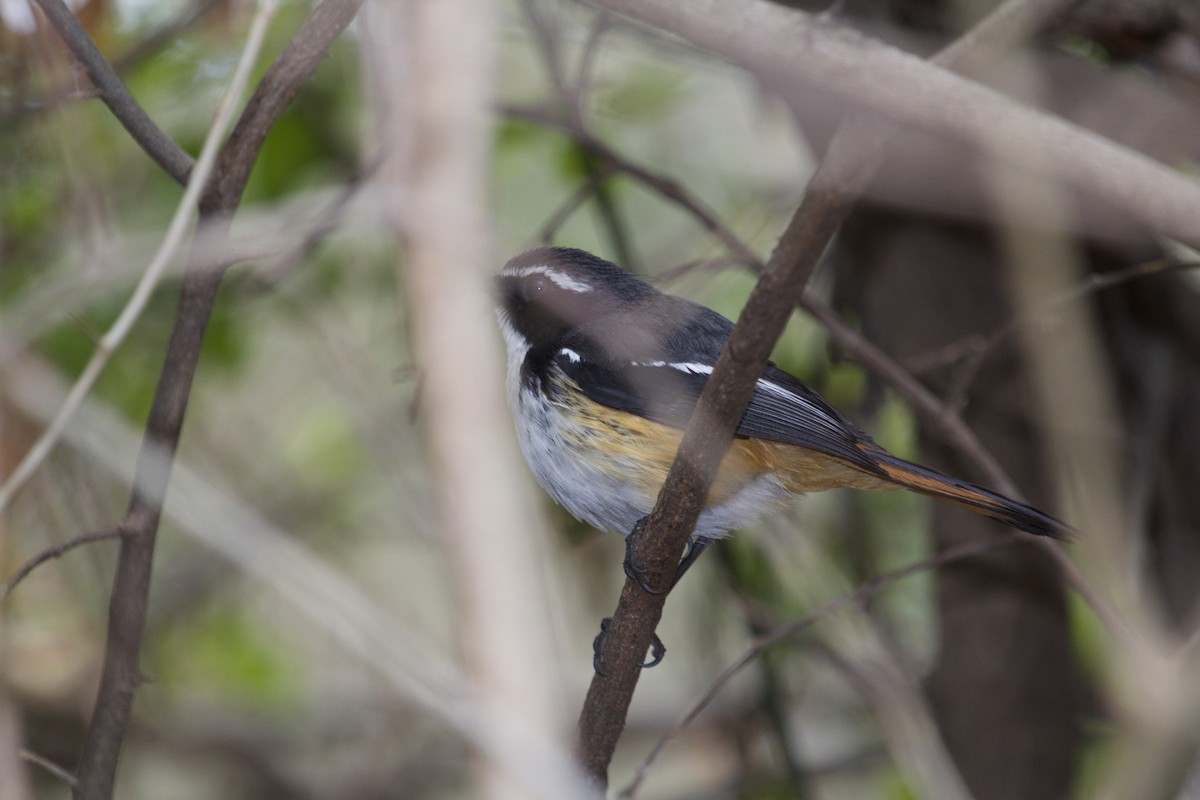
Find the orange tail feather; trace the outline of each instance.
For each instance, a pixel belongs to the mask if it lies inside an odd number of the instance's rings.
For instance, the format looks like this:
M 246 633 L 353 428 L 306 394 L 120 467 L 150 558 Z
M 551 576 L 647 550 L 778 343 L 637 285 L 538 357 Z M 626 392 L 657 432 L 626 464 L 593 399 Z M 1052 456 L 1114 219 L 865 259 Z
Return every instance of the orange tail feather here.
M 879 466 L 891 480 L 910 490 L 952 503 L 997 520 L 1023 531 L 1062 540 L 1071 539 L 1076 531 L 1060 521 L 1034 508 L 979 486 L 947 476 L 938 472 L 904 460 L 882 451 L 872 453 Z

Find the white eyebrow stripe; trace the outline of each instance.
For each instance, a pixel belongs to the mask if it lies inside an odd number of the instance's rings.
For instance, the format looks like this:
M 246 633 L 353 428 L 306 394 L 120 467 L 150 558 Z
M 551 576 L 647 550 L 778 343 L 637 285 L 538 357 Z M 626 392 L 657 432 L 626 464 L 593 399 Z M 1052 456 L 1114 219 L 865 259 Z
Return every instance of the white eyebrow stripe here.
M 593 287 L 562 272 L 545 265 L 532 265 L 523 267 L 505 268 L 500 274 L 505 277 L 522 278 L 535 274 L 540 274 L 545 276 L 561 289 L 578 293 L 584 293 L 593 291 Z
M 564 355 L 573 363 L 579 363 L 583 360 L 579 353 L 569 348 L 564 347 L 559 350 L 559 354 Z

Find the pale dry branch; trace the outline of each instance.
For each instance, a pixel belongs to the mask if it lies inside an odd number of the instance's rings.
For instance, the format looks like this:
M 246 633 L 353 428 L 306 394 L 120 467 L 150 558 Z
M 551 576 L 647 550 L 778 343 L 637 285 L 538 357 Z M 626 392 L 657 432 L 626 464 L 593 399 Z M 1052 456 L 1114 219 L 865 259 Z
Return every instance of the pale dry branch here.
M 322 631 L 370 670 L 382 675 L 398 696 L 407 698 L 470 739 L 475 728 L 464 676 L 443 648 L 372 601 L 342 572 L 307 546 L 295 532 L 280 528 L 250 504 L 211 481 L 184 459 L 173 467 L 173 483 L 178 490 L 163 515 L 185 534 L 278 594 L 317 630 Z M 65 442 L 97 469 L 115 479 L 127 479 L 138 458 L 139 432 L 115 411 L 89 397 L 80 410 L 80 425 L 68 429 Z M 0 385 L 4 398 L 33 419 L 41 419 L 68 388 L 51 366 L 30 357 L 5 370 Z
M 593 795 L 565 749 L 559 704 L 561 678 L 548 668 L 558 663 L 547 635 L 551 628 L 538 554 L 544 529 L 516 465 L 521 462 L 505 410 L 502 368 L 492 345 L 495 325 L 489 281 L 494 270 L 487 207 L 487 176 L 490 162 L 494 3 L 490 0 L 441 0 L 437 3 L 407 2 L 380 9 L 373 44 L 379 132 L 388 150 L 382 173 L 389 191 L 389 221 L 406 254 L 397 283 L 406 289 L 401 301 L 411 315 L 416 363 L 421 375 L 421 417 L 427 437 L 441 542 L 447 553 L 470 684 L 480 724 L 475 736 L 483 745 L 474 780 L 486 798 L 585 797 Z M 547 43 L 547 57 L 556 60 L 555 50 Z
M 657 27 L 717 53 L 765 77 L 803 85 L 815 85 L 889 119 L 970 142 L 987 144 L 990 156 L 1102 199 L 1152 228 L 1191 244 L 1200 239 L 1200 184 L 1154 160 L 1050 114 L 1040 112 L 977 83 L 830 21 L 763 0 L 700 0 L 681 5 L 670 0 L 589 0 L 590 4 Z
M 44 770 L 65 784 L 73 788 L 78 784 L 76 777 L 67 769 L 45 757 L 26 749 L 22 749 L 19 754 L 21 759 Z

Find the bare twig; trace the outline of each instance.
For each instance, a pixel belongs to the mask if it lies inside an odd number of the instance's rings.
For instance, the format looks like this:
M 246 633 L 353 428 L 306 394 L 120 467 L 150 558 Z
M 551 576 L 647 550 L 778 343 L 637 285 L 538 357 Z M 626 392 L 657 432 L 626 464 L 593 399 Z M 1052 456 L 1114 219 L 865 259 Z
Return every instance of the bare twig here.
M 931 61 L 937 64 L 958 70 L 987 68 L 997 57 L 1003 57 L 1005 52 L 1032 39 L 1055 20 L 1063 17 L 1085 0 L 1006 0 L 989 12 L 986 17 L 937 54 Z
M 26 749 L 19 750 L 20 758 L 43 769 L 69 786 L 75 788 L 78 784 L 76 777 L 68 770 L 45 757 Z
M 24 751 L 21 745 L 24 738 L 22 715 L 9 692 L 0 691 L 0 796 L 8 800 L 34 800 L 28 772 L 21 763 Z
M 188 7 L 182 9 L 178 15 L 166 21 L 148 34 L 114 60 L 112 66 L 117 73 L 121 74 L 134 67 L 154 54 L 177 40 L 179 36 L 221 5 L 223 0 L 197 0 Z
M 720 673 L 674 724 L 661 735 L 637 770 L 634 779 L 620 794 L 620 798 L 633 798 L 664 749 L 681 735 L 726 686 L 743 670 L 757 659 L 765 649 L 787 638 L 795 636 L 826 618 L 851 606 L 864 607 L 875 594 L 912 575 L 1018 543 L 1020 540 L 1004 538 L 971 543 L 949 548 L 929 557 L 873 578 L 852 591 L 833 600 L 802 618 L 755 638 L 742 656 Z
M 1023 497 L 1022 493 L 1003 468 L 954 409 L 943 402 L 901 365 L 844 322 L 837 314 L 811 295 L 806 295 L 800 305 L 821 321 L 834 339 L 868 369 L 885 380 L 911 403 L 916 411 L 951 445 L 981 471 L 988 483 L 1002 493 L 1017 499 Z M 1015 531 L 1014 536 L 1027 540 L 1044 551 L 1056 563 L 1065 582 L 1079 594 L 1104 626 L 1122 646 L 1129 646 L 1133 634 L 1124 619 L 1104 596 L 1094 588 L 1066 553 L 1054 541 Z
M 272 289 L 287 278 L 294 268 L 306 258 L 321 244 L 344 224 L 345 215 L 352 203 L 362 191 L 378 168 L 378 161 L 366 166 L 328 205 L 313 215 L 313 221 L 293 245 L 272 256 L 254 275 L 255 284 L 262 290 Z
M 585 168 L 588 174 L 594 178 L 594 193 L 596 205 L 615 257 L 631 271 L 640 272 L 641 266 L 634 253 L 629 233 L 621 215 L 608 179 L 611 175 L 611 166 L 588 153 L 581 154 L 585 161 Z
M 1020 495 L 1019 489 L 996 459 L 990 453 L 961 418 L 931 391 L 893 358 L 868 340 L 810 292 L 798 304 L 819 320 L 837 343 L 845 352 L 897 390 L 926 422 L 932 424 L 932 430 L 965 456 L 983 476 L 989 485 L 1004 494 L 1015 497 Z
M 87 70 L 93 82 L 101 91 L 101 98 L 137 143 L 165 172 L 181 184 L 187 184 L 193 165 L 192 158 L 158 127 L 132 95 L 63 0 L 36 0 L 39 6 L 62 39 Z
M 591 173 L 583 184 L 565 200 L 555 212 L 551 215 L 543 226 L 539 234 L 540 241 L 547 243 L 552 241 L 561 227 L 576 210 L 585 203 L 591 194 L 596 191 L 601 183 L 609 178 L 612 170 L 600 169 Z
M 581 100 L 588 95 L 594 75 L 595 65 L 599 52 L 599 44 L 611 26 L 611 15 L 601 11 L 594 22 L 580 55 L 575 81 L 576 100 L 581 102 L 576 113 L 581 117 L 583 112 Z
M 649 169 L 626 158 L 587 130 L 580 122 L 543 109 L 511 106 L 501 106 L 501 111 L 511 117 L 561 129 L 567 132 L 589 151 L 611 167 L 628 175 L 682 207 L 718 238 L 722 243 L 740 262 L 761 272 L 765 266 L 762 260 L 722 223 L 716 214 L 700 200 L 688 192 L 675 179 Z
M 135 67 L 171 42 L 221 4 L 225 0 L 199 0 L 193 6 L 182 10 L 176 18 L 165 22 L 112 61 L 111 68 L 116 74 L 120 75 Z M 5 111 L 0 117 L 0 133 L 33 116 L 49 112 L 69 102 L 82 99 L 97 98 L 104 99 L 106 95 L 102 89 L 82 90 L 76 87 L 75 81 L 63 81 L 57 86 L 46 91 L 35 99 L 29 99 Z M 173 176 L 181 185 L 186 183 L 186 172 L 179 177 Z
M 121 529 L 117 527 L 80 534 L 58 544 L 44 549 L 23 564 L 0 588 L 0 602 L 4 601 L 17 585 L 29 575 L 37 567 L 50 560 L 58 558 L 71 550 L 83 545 L 99 541 L 105 541 L 121 537 L 123 533 Z
M 569 100 L 572 93 L 567 81 L 561 47 L 562 39 L 557 21 L 549 19 L 541 0 L 521 0 L 525 13 L 538 42 L 538 47 L 559 100 L 565 102 Z

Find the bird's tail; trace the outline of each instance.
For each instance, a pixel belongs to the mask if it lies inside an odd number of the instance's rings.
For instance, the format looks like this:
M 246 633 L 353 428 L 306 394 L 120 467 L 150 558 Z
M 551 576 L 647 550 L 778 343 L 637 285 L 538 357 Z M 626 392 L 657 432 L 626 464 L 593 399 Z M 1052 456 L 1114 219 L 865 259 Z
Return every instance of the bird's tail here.
M 952 503 L 997 520 L 1023 531 L 1066 541 L 1077 532 L 1069 526 L 1034 508 L 979 486 L 947 476 L 938 472 L 904 460 L 880 450 L 870 454 L 890 480 L 907 489 Z

